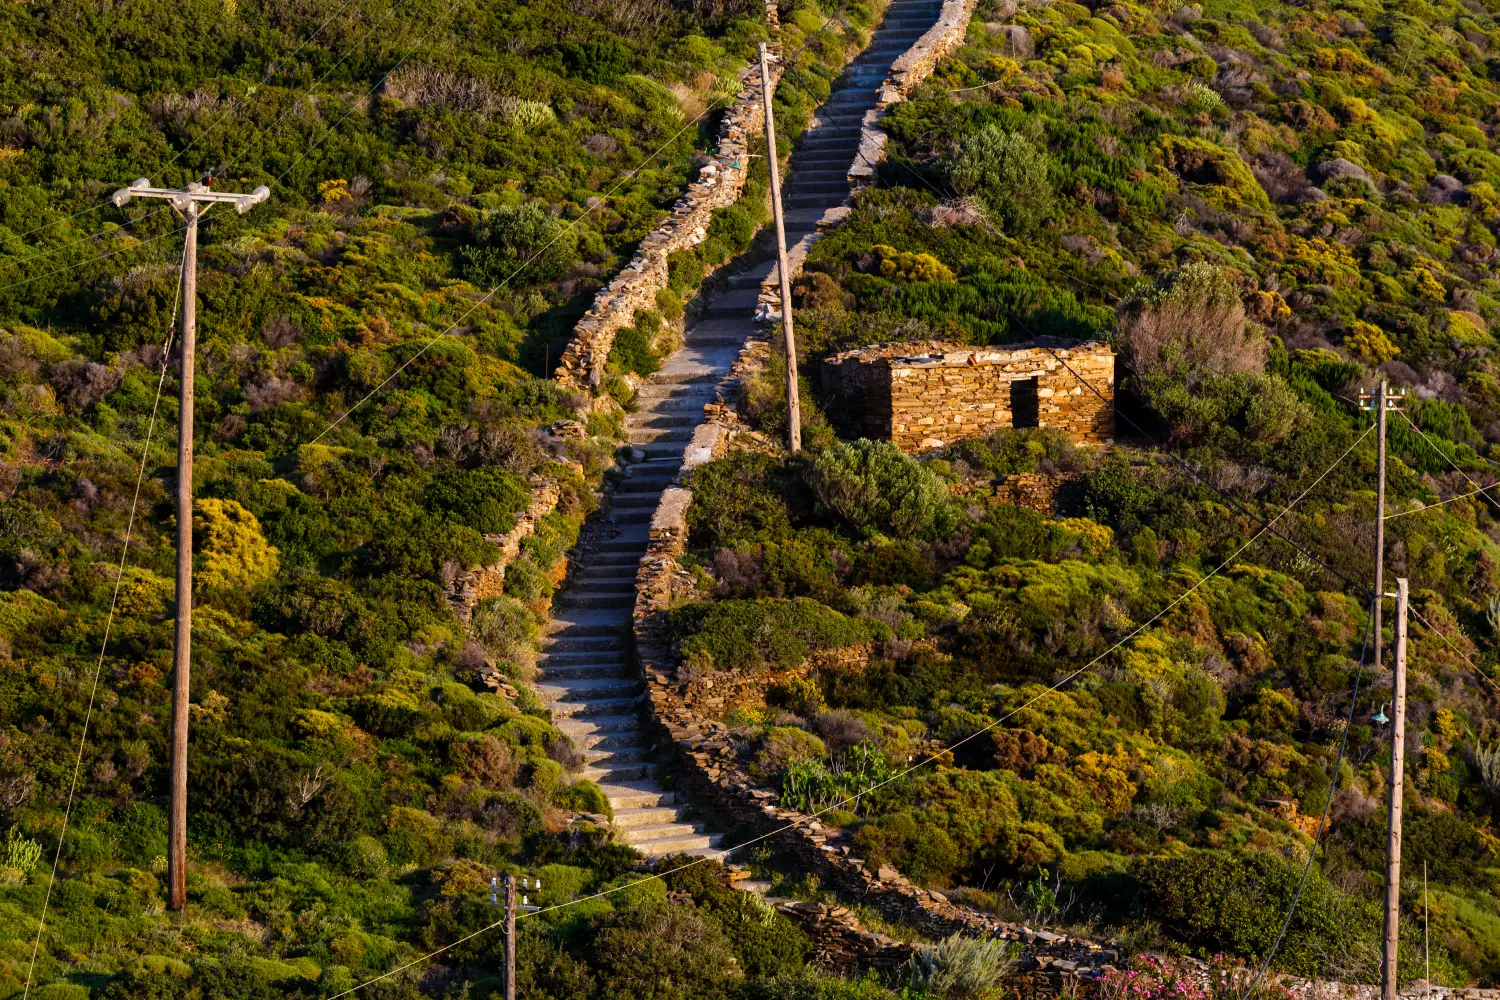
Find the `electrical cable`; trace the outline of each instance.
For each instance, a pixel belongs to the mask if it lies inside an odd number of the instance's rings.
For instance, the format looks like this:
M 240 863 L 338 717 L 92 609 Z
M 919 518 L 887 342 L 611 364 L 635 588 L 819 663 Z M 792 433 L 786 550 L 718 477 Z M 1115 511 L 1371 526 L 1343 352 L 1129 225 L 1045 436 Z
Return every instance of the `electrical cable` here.
M 494 296 L 533 261 L 580 224 L 594 209 L 607 203 L 607 199 L 704 118 L 719 108 L 711 105 L 670 137 L 657 149 L 619 179 L 594 205 L 585 209 L 584 213 L 570 223 L 477 300 L 445 329 L 431 339 L 373 388 L 322 430 L 310 443 L 315 444 L 341 424 L 357 409 L 381 391 L 406 369 L 440 341 L 449 336 L 471 315 Z M 776 57 L 783 67 L 794 66 L 796 60 L 808 46 L 834 22 L 849 0 L 841 0 L 839 5 L 818 30 L 809 36 L 798 50 L 789 57 Z M 724 95 L 723 108 L 731 104 L 738 95 Z M 747 79 L 756 72 L 753 66 L 743 78 Z
M 119 595 L 124 578 L 136 514 L 164 383 L 170 363 L 172 342 L 180 304 L 181 272 L 186 263 L 185 254 L 179 266 L 179 296 L 175 300 L 165 339 L 160 373 L 143 445 L 117 573 L 105 622 L 105 629 L 95 667 L 83 727 L 47 888 L 44 898 L 23 992 L 23 1000 L 29 996 L 51 896 L 57 880 L 57 873 L 75 798 L 103 664 L 110 637 Z
M 1206 480 L 1197 468 L 1166 448 L 1127 413 L 1117 409 L 1116 414 L 1123 419 L 1162 454 L 1185 469 L 1192 478 L 1218 495 L 1237 512 L 1258 522 L 1265 523 L 1264 518 L 1248 510 L 1240 502 Z M 1372 589 L 1354 580 L 1345 573 L 1330 566 L 1284 534 L 1273 529 L 1271 534 L 1322 570 L 1339 579 L 1347 585 L 1368 595 Z M 1068 370 L 1082 385 L 1107 404 L 1113 405 L 1113 401 L 1107 398 L 1031 330 L 1014 310 L 1006 309 L 1011 317 L 1021 329 Z M 941 198 L 945 194 L 903 160 L 898 160 L 900 165 Z M 878 166 L 861 148 L 856 151 L 857 158 L 862 159 L 874 170 Z M 892 190 L 898 201 L 907 212 L 916 218 L 917 213 L 898 193 Z
M 1495 489 L 1500 483 L 1496 483 L 1439 501 L 1391 514 L 1386 514 L 1386 521 L 1443 506 L 1454 502 L 1483 494 L 1489 490 Z
M 870 787 L 807 815 L 816 818 L 869 794 L 904 777 L 927 764 L 940 760 L 953 749 L 994 729 L 1088 671 L 1162 618 L 1230 565 L 1269 529 L 1263 525 L 1230 556 L 1162 608 L 1155 614 L 1087 663 L 1070 672 L 1019 706 L 1006 712 L 988 725 L 951 743 L 943 752 L 935 753 Z M 799 824 L 791 822 L 729 848 L 718 849 L 667 871 L 654 873 L 626 884 L 520 915 L 519 919 L 559 910 L 666 877 L 711 859 L 725 856 L 749 846 L 796 828 Z M 504 924 L 503 918 L 458 939 L 329 998 L 335 1000 L 427 961 Z M 1363 440 L 1373 432 L 1373 426 L 1359 436 L 1337 460 L 1274 518 L 1273 522 L 1291 511 L 1346 459 Z

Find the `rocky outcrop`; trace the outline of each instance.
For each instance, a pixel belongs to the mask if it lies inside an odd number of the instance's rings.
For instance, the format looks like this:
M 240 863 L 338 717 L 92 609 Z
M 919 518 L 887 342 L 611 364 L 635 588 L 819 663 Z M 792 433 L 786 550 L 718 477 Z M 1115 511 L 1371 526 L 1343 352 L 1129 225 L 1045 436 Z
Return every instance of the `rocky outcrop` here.
M 466 626 L 470 623 L 474 609 L 481 601 L 502 595 L 506 569 L 519 553 L 521 542 L 534 533 L 540 520 L 557 507 L 561 494 L 559 486 L 555 480 L 534 476 L 530 478 L 531 498 L 527 510 L 520 516 L 512 529 L 504 535 L 487 534 L 484 538 L 500 547 L 500 557 L 491 564 L 464 569 L 448 583 L 446 597 L 455 614 Z

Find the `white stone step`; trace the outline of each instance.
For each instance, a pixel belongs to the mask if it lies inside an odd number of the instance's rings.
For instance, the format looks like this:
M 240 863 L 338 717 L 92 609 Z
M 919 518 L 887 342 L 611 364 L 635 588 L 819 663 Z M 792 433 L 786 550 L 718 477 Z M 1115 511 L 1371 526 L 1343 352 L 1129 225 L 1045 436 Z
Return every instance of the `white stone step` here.
M 615 811 L 626 809 L 674 805 L 676 801 L 675 793 L 665 789 L 656 781 L 620 781 L 616 782 L 599 782 L 601 789 Z

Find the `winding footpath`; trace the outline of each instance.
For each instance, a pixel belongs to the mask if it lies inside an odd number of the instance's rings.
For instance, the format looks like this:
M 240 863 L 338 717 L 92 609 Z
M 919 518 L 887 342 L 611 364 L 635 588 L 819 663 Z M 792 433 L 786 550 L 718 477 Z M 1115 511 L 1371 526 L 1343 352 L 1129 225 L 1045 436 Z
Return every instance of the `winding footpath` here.
M 608 796 L 619 837 L 648 856 L 710 853 L 719 839 L 684 814 L 683 804 L 654 777 L 655 763 L 640 717 L 643 689 L 631 657 L 631 623 L 637 567 L 647 547 L 650 521 L 663 491 L 677 479 L 685 450 L 720 379 L 729 371 L 752 332 L 759 289 L 775 262 L 746 259 L 729 282 L 730 290 L 707 301 L 701 318 L 687 331 L 685 342 L 639 390 L 636 409 L 625 421 L 630 441 L 645 457 L 628 465 L 609 508 L 596 515 L 602 539 L 576 562 L 566 587 L 553 599 L 553 619 L 545 626 L 539 689 L 558 726 L 585 754 L 582 776 L 598 782 Z M 848 171 L 857 154 L 861 125 L 893 63 L 939 18 L 941 0 L 894 0 L 866 50 L 847 68 L 793 156 L 783 190 L 789 247 L 836 218 L 849 196 Z M 796 74 L 788 74 L 782 86 L 797 86 Z

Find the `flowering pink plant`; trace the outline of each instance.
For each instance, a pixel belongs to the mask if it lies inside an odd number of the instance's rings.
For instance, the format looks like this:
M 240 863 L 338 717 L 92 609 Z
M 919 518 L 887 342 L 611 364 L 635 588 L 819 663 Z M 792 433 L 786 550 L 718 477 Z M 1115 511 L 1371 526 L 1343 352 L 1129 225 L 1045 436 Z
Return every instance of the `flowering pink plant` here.
M 1106 973 L 1095 985 L 1097 1000 L 1244 1000 L 1254 978 L 1254 971 L 1240 962 L 1216 954 L 1208 963 L 1169 959 L 1151 953 L 1134 956 L 1127 968 Z M 1251 1000 L 1292 1000 L 1292 994 L 1273 976 L 1265 976 L 1255 984 Z

